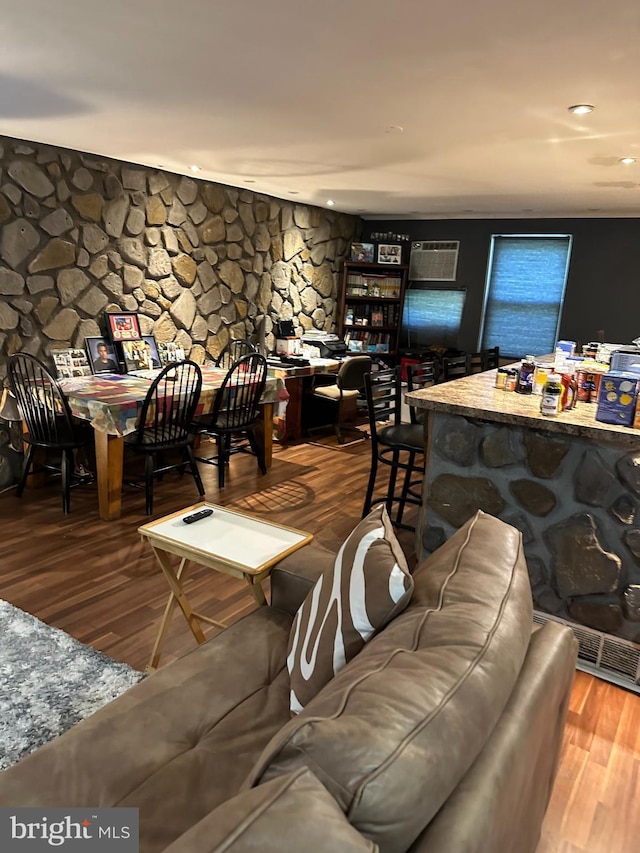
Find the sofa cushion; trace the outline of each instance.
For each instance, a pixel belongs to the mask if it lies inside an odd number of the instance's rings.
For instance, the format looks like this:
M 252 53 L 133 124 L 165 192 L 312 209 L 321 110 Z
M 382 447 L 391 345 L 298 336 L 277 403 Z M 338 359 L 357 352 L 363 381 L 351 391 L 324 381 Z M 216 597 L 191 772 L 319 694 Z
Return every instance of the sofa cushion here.
M 415 591 L 410 606 L 367 645 L 310 703 L 273 738 L 248 778 L 247 785 L 265 781 L 306 764 L 334 796 L 354 826 L 387 853 L 405 851 L 451 794 L 484 746 L 501 715 L 519 675 L 530 638 L 532 619 L 531 591 L 519 531 L 490 516 L 479 512 L 414 572 Z
M 311 772 L 304 767 L 240 794 L 213 811 L 166 849 L 165 853 L 262 853 L 293 853 L 304 850 L 316 853 L 376 853 L 378 847 L 363 837 L 351 826 L 333 798 Z
M 273 735 L 290 719 L 286 653 L 291 617 L 262 606 L 186 656 L 157 671 L 105 707 L 0 775 L 0 806 L 132 806 L 140 809 L 140 853 L 158 853 L 219 804 L 235 795 L 253 764 Z
M 382 628 L 407 605 L 414 585 L 404 555 L 397 540 L 384 505 L 380 505 L 358 524 L 341 547 L 330 569 L 322 574 L 296 614 L 291 630 L 287 660 L 291 690 L 290 699 L 292 713 L 298 713 L 345 664 L 355 656 L 376 631 Z

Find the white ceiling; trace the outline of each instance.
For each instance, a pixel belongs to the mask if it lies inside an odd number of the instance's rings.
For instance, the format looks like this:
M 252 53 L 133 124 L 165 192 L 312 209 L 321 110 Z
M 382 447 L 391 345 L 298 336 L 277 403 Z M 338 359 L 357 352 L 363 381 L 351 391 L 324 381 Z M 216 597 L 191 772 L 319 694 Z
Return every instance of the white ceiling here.
M 573 216 L 640 216 L 640 3 L 627 0 L 451 0 L 437 4 L 428 0 L 109 0 L 0 0 L 0 133 L 185 173 L 193 163 L 202 167 L 198 177 L 321 206 L 333 198 L 336 209 L 365 216 L 423 218 Z M 588 116 L 571 115 L 567 106 L 587 102 L 597 108 Z M 636 155 L 638 164 L 620 165 L 620 157 Z

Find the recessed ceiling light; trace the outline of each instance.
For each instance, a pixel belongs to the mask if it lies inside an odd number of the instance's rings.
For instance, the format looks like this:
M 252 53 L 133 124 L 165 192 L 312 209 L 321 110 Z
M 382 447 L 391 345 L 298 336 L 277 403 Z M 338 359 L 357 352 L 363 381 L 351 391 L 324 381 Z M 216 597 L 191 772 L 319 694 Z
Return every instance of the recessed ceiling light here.
M 403 133 L 404 131 L 404 127 L 397 125 L 392 125 L 387 128 L 386 133 Z
M 568 110 L 572 113 L 580 115 L 590 113 L 594 110 L 594 106 L 589 104 L 577 104 L 577 105 L 568 106 Z
M 620 159 L 620 163 L 627 165 L 628 165 L 632 164 L 636 162 L 636 158 L 632 157 L 624 157 Z
M 326 201 L 326 204 L 329 206 L 334 206 L 335 204 L 336 203 L 332 200 L 330 199 Z
M 198 166 L 196 165 L 192 165 L 189 167 L 192 172 L 196 173 L 200 171 L 202 169 Z

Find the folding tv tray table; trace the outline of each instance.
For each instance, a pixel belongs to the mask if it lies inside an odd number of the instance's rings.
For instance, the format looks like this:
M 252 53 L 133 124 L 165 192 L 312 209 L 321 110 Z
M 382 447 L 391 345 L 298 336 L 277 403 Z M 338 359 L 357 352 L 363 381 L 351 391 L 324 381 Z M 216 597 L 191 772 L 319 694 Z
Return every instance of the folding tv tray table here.
M 174 607 L 177 602 L 197 642 L 202 645 L 206 640 L 199 622 L 203 621 L 218 627 L 227 626 L 192 609 L 183 587 L 182 578 L 187 563 L 191 561 L 207 568 L 246 580 L 259 606 L 267 602 L 260 582 L 268 576 L 273 566 L 287 555 L 307 544 L 313 539 L 313 535 L 304 531 L 267 521 L 207 502 L 202 502 L 142 526 L 137 531 L 148 541 L 169 584 L 170 593 L 146 672 L 153 672 L 157 667 Z M 184 517 L 209 507 L 214 513 L 189 525 L 184 522 Z M 181 561 L 176 569 L 169 555 L 177 555 Z

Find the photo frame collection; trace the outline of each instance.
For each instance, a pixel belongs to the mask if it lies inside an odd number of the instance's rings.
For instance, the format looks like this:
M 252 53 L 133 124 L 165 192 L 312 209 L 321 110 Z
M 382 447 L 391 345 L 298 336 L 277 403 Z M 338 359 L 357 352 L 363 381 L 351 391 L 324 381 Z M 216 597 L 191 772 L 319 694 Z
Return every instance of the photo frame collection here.
M 105 312 L 106 335 L 85 337 L 84 348 L 60 348 L 51 351 L 55 371 L 58 379 L 63 379 L 111 373 L 120 374 L 159 369 L 171 362 L 181 362 L 187 358 L 184 348 L 174 342 L 158 343 L 153 335 L 142 335 L 138 314 L 134 312 Z
M 61 348 L 52 350 L 51 352 L 57 379 L 63 379 L 87 376 L 92 375 L 92 370 L 84 350 L 77 348 Z
M 403 261 L 403 247 L 402 243 L 389 242 L 351 242 L 350 257 L 351 262 L 400 265 Z

